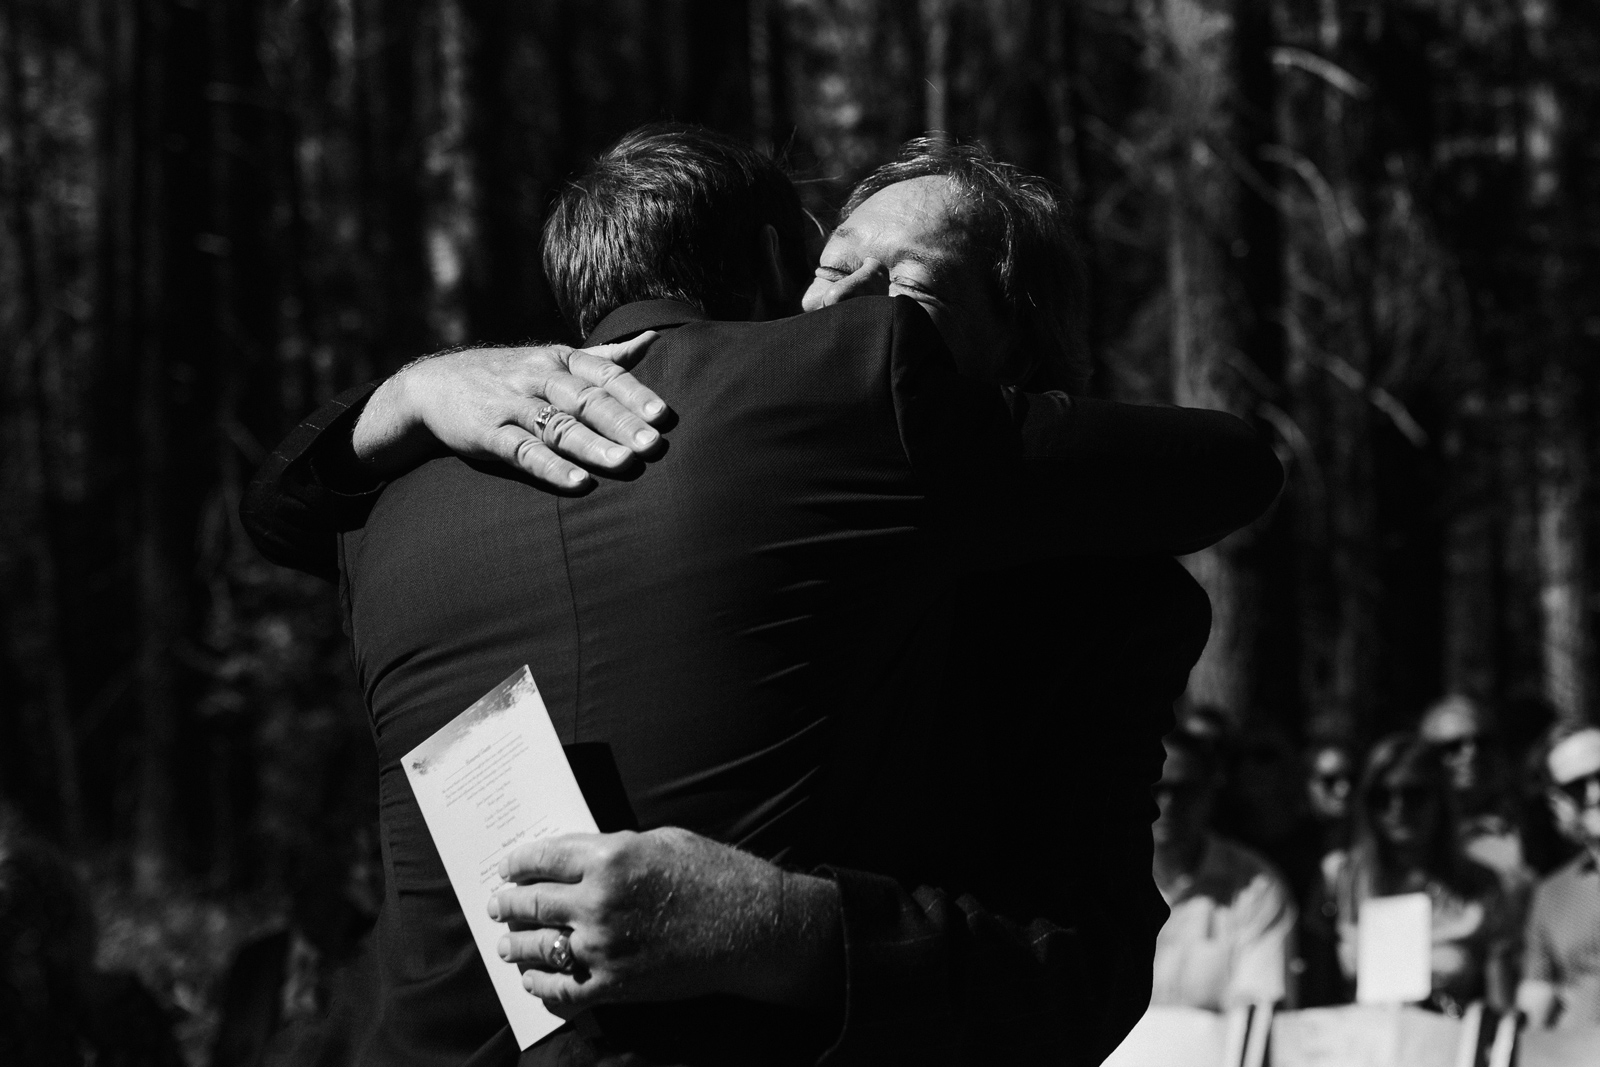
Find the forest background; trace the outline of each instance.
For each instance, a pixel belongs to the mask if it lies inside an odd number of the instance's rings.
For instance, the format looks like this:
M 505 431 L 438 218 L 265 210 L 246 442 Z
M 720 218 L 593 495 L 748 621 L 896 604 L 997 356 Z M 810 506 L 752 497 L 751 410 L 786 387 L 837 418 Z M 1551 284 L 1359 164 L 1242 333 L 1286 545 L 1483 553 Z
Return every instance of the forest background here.
M 1269 434 L 1290 473 L 1283 499 L 1260 523 L 1188 562 L 1210 591 L 1218 618 L 1191 695 L 1283 737 L 1371 740 L 1452 690 L 1489 700 L 1512 725 L 1587 716 L 1595 693 L 1597 351 L 1600 347 L 1600 6 L 1581 0 L 673 0 L 7 0 L 0 11 L 0 797 L 83 863 L 100 897 L 107 961 L 136 964 L 165 999 L 203 1024 L 216 966 L 243 929 L 269 921 L 304 872 L 371 855 L 373 759 L 331 588 L 261 561 L 235 518 L 241 489 L 272 444 L 322 399 L 444 345 L 566 338 L 537 263 L 542 213 L 564 177 L 630 127 L 662 117 L 704 123 L 748 138 L 787 160 L 811 209 L 828 223 L 850 184 L 924 129 L 983 139 L 1000 157 L 1056 181 L 1071 199 L 1091 276 L 1087 326 L 1100 396 L 1229 408 Z

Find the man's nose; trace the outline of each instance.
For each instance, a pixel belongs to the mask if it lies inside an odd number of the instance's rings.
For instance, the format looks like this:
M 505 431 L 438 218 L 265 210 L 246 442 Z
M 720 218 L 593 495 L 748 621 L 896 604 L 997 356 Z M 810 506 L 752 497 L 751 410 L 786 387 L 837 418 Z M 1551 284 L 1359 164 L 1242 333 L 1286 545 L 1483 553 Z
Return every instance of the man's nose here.
M 889 273 L 886 266 L 879 260 L 868 258 L 851 274 L 833 284 L 825 294 L 823 306 L 831 306 L 841 301 L 861 296 L 887 295 L 889 283 Z

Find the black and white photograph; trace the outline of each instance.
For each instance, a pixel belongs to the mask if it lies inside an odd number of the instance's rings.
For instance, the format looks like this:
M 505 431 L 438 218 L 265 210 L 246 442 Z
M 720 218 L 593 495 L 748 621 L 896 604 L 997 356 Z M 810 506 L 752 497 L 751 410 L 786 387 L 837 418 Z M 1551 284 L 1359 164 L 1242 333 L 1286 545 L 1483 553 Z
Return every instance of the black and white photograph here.
M 1600 1049 L 1600 4 L 1565 0 L 0 0 L 0 1067 L 1597 1067 Z

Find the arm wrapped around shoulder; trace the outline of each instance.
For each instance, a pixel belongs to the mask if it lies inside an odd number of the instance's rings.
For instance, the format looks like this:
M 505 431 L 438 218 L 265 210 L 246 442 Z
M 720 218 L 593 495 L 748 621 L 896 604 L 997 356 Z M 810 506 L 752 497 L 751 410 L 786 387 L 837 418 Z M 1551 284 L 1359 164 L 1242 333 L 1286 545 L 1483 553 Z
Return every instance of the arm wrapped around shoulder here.
M 892 365 L 894 399 L 906 453 L 941 518 L 940 525 L 963 550 L 963 559 L 1020 561 L 1069 555 L 1180 555 L 1204 549 L 1258 518 L 1271 504 L 1283 485 L 1283 470 L 1272 448 L 1243 420 L 1220 411 L 1126 404 L 1051 393 L 1024 394 L 962 376 L 926 313 L 909 300 L 895 298 Z
M 1201 550 L 1260 517 L 1276 498 L 1284 483 L 1284 472 L 1271 446 L 1243 420 L 1225 412 L 1202 409 L 1128 404 L 1051 393 L 1015 396 L 1012 407 L 1021 428 L 1029 482 L 1074 504 L 1074 536 L 1078 549 L 1126 556 L 1153 553 L 1179 555 Z

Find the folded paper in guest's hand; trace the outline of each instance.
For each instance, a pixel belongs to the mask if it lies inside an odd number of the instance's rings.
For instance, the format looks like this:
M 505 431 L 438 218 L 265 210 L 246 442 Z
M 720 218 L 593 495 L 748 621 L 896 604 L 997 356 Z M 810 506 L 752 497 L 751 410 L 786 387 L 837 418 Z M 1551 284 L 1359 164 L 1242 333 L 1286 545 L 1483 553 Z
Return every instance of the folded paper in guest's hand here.
M 1426 1000 L 1431 992 L 1431 901 L 1424 892 L 1369 898 L 1360 904 L 1357 946 L 1357 1002 L 1365 1004 L 1386 1004 L 1413 1003 Z

